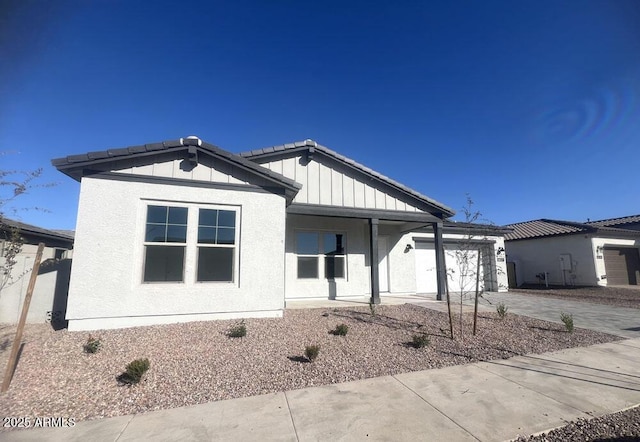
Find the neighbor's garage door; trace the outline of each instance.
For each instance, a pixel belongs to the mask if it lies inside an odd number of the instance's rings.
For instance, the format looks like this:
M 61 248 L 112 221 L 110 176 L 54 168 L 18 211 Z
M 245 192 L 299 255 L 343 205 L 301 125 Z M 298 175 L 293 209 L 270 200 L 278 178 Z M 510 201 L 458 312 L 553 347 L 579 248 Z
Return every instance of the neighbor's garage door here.
M 445 248 L 445 258 L 448 276 L 447 281 L 450 293 L 460 293 L 461 287 L 466 292 L 475 291 L 478 250 L 470 250 L 467 268 L 466 272 L 457 259 L 454 246 L 447 245 Z M 417 293 L 426 294 L 437 293 L 437 278 L 435 254 L 435 248 L 434 243 L 417 241 L 415 249 L 416 279 L 416 287 Z M 480 283 L 482 289 L 483 283 L 482 277 Z
M 604 252 L 604 256 L 607 281 L 607 285 L 638 285 L 640 280 L 640 258 L 638 249 L 634 248 L 616 247 L 605 247 Z

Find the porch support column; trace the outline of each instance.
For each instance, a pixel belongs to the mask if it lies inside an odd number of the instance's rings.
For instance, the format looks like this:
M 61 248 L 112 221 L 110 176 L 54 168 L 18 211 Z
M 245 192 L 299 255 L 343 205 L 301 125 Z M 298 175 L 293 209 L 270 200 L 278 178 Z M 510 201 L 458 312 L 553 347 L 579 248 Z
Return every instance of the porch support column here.
M 436 260 L 437 290 L 437 300 L 443 300 L 446 295 L 446 268 L 443 244 L 443 239 L 442 234 L 443 226 L 442 222 L 432 224 L 434 232 L 434 236 Z
M 379 279 L 379 271 L 378 264 L 379 260 L 378 241 L 378 234 L 379 220 L 375 218 L 369 218 L 370 244 L 370 251 L 371 283 L 371 295 L 370 302 L 374 304 L 380 304 Z

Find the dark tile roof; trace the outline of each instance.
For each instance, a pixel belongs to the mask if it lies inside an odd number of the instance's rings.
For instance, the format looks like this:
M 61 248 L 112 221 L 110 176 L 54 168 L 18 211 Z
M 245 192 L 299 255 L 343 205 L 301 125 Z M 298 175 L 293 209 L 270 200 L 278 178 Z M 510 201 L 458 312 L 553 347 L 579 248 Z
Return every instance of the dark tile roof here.
M 505 235 L 505 240 L 516 240 L 555 236 L 584 233 L 590 233 L 611 236 L 620 236 L 624 237 L 631 236 L 640 236 L 640 232 L 631 230 L 617 228 L 592 226 L 585 223 L 546 219 L 536 220 L 506 225 L 505 227 L 513 230 Z
M 583 227 L 565 223 L 561 221 L 543 219 L 524 222 L 506 225 L 508 226 L 504 226 L 513 229 L 513 231 L 505 236 L 505 240 L 510 240 L 523 239 L 568 234 L 573 234 L 588 231 L 593 229 L 588 226 Z
M 160 142 L 91 152 L 54 159 L 52 163 L 57 169 L 77 180 L 81 178 L 83 169 L 98 164 L 110 161 L 150 155 L 166 151 L 187 149 L 191 146 L 195 147 L 202 151 L 223 159 L 230 163 L 250 171 L 292 190 L 296 191 L 302 188 L 300 184 L 282 175 L 272 171 L 242 157 L 222 149 L 212 144 L 203 141 L 196 137 L 188 137 L 174 140 Z
M 629 224 L 636 223 L 640 223 L 640 215 L 634 215 L 630 216 L 600 220 L 586 222 L 585 224 L 600 227 L 620 227 L 624 228 L 624 225 Z
M 6 226 L 19 229 L 22 234 L 27 235 L 27 234 L 45 238 L 54 239 L 71 243 L 73 243 L 74 239 L 73 231 L 57 231 L 45 229 L 40 227 L 24 223 L 19 221 L 6 218 L 2 218 L 0 221 L 0 230 L 4 230 L 5 225 Z
M 451 208 L 408 187 L 355 161 L 319 144 L 313 140 L 307 139 L 307 140 L 243 152 L 239 154 L 242 157 L 254 160 L 274 155 L 284 151 L 308 151 L 313 153 L 320 152 L 345 164 L 388 185 L 414 197 L 442 211 L 447 217 L 455 215 L 455 211 Z
M 61 158 L 52 159 L 52 165 L 58 168 L 64 167 L 80 163 L 89 163 L 95 160 L 108 159 L 116 159 L 124 157 L 128 157 L 136 154 L 152 152 L 193 145 L 197 146 L 198 144 L 196 139 L 185 138 L 185 139 L 174 140 L 127 147 L 123 148 L 114 148 L 101 151 L 94 151 L 83 154 L 72 155 Z

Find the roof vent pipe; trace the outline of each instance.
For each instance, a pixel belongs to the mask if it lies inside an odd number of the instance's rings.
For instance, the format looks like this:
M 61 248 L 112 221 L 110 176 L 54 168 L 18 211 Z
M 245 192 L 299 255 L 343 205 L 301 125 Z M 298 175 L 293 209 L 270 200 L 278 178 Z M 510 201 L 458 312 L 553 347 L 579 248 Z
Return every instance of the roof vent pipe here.
M 185 137 L 187 138 L 180 138 L 180 142 L 183 146 L 185 144 L 184 141 L 186 139 L 193 140 L 197 140 L 197 144 L 198 146 L 202 146 L 202 141 L 198 136 L 192 135 L 190 136 Z

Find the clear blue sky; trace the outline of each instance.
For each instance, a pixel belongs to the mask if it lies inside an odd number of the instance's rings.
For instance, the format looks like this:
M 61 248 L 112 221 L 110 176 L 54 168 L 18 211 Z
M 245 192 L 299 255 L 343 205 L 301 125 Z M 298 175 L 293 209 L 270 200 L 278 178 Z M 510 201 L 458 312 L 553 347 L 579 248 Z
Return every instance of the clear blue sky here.
M 497 224 L 545 218 L 585 221 L 640 213 L 640 1 L 586 1 L 331 1 L 311 2 L 289 1 L 90 1 L 0 0 L 0 152 L 0 170 L 45 168 L 41 183 L 56 181 L 57 187 L 35 189 L 15 201 L 18 208 L 42 207 L 51 211 L 21 210 L 22 221 L 50 228 L 74 229 L 80 184 L 53 169 L 49 160 L 63 156 L 196 135 L 233 153 L 310 138 L 458 210 L 469 193 L 484 216 Z

